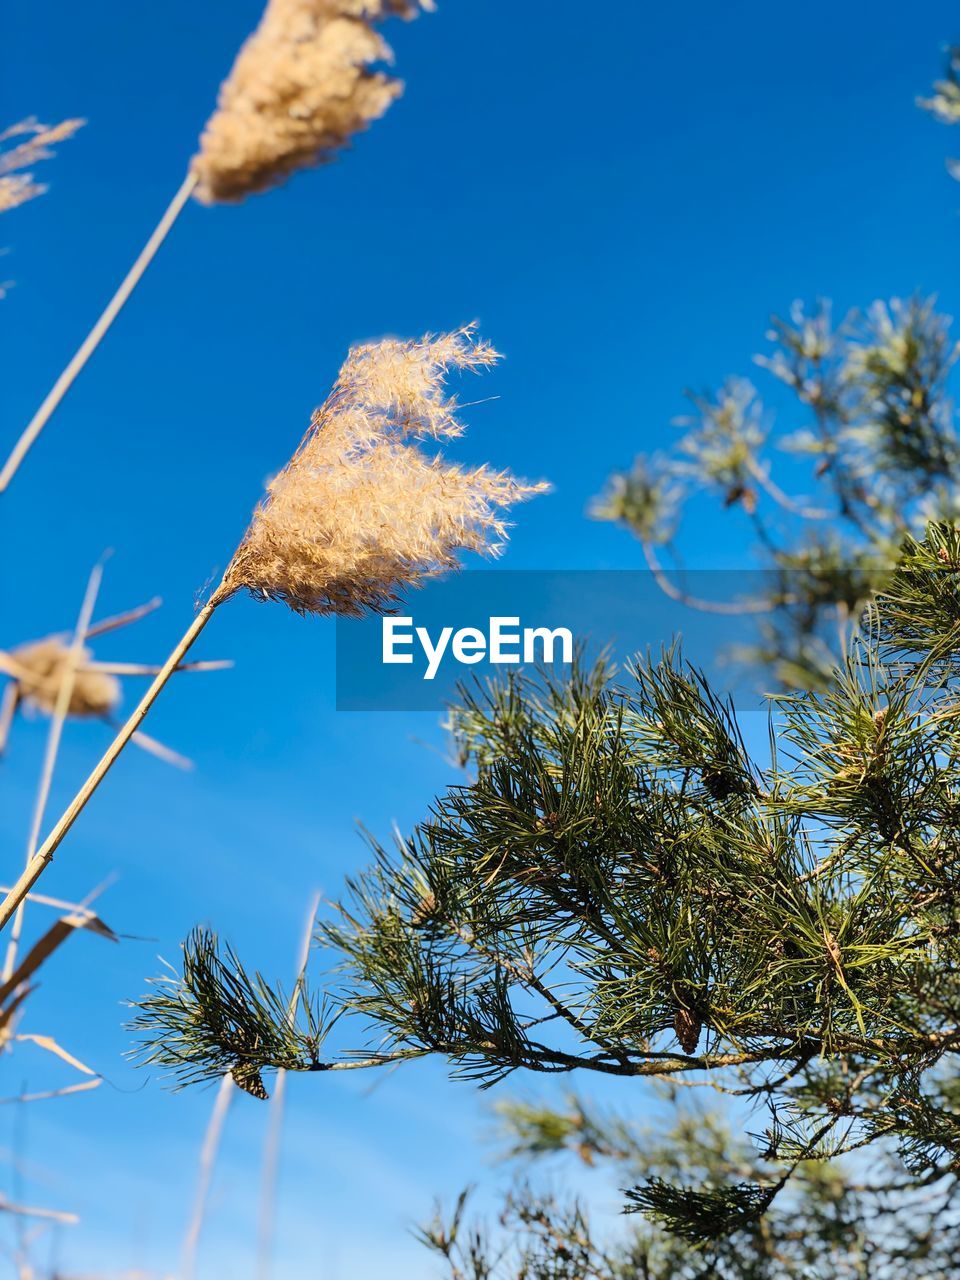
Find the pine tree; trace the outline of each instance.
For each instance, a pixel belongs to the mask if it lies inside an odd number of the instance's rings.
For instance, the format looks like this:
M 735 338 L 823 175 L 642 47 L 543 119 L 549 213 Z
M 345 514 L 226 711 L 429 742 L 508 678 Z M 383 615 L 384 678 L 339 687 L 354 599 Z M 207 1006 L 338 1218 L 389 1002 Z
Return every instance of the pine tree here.
M 662 556 L 675 550 L 685 509 L 707 499 L 747 521 L 750 551 L 743 567 L 754 566 L 756 586 L 745 606 L 758 615 L 758 639 L 745 656 L 774 673 L 784 688 L 824 684 L 836 659 L 836 632 L 849 628 L 889 574 L 905 534 L 920 535 L 928 518 L 953 519 L 960 513 L 960 452 L 948 382 L 959 348 L 950 335 L 950 319 L 938 313 L 932 300 L 918 298 L 873 302 L 865 316 L 852 312 L 835 328 L 828 303 L 794 304 L 789 319 L 774 318 L 768 337 L 774 346 L 755 362 L 787 388 L 808 422 L 801 429 L 782 432 L 751 381 L 732 377 L 715 394 L 691 396 L 694 414 L 677 420 L 683 430 L 670 452 L 638 458 L 630 471 L 615 474 L 591 511 L 596 518 L 620 523 L 639 539 L 646 562 L 666 591 L 696 607 L 717 607 L 688 592 Z M 806 495 L 787 493 L 789 483 L 807 488 Z
M 528 673 L 464 697 L 453 715 L 453 736 L 476 777 L 439 797 L 428 819 L 395 847 L 373 846 L 373 861 L 319 933 L 338 960 L 322 1000 L 306 992 L 291 1023 L 287 998 L 202 931 L 187 941 L 182 977 L 162 979 L 139 1007 L 143 1055 L 185 1084 L 232 1072 L 240 1084 L 280 1068 L 316 1072 L 379 1066 L 431 1054 L 445 1056 L 455 1076 L 488 1086 L 516 1072 L 593 1074 L 708 1083 L 765 1108 L 764 1158 L 746 1162 L 738 1180 L 673 1181 L 656 1172 L 629 1192 L 628 1202 L 719 1259 L 730 1244 L 763 1232 L 782 1192 L 828 1162 L 876 1147 L 899 1171 L 872 1189 L 877 1160 L 856 1195 L 874 1197 L 878 1214 L 923 1191 L 950 1200 L 960 1162 L 960 687 L 960 529 L 944 521 L 906 542 L 901 562 L 827 689 L 783 695 L 774 703 L 769 761 L 749 754 L 734 713 L 675 647 L 619 676 L 601 666 L 578 670 L 569 681 Z M 375 1040 L 330 1047 L 359 1022 Z
M 668 451 L 639 456 L 629 470 L 615 473 L 592 506 L 593 517 L 622 525 L 640 541 L 645 561 L 667 593 L 695 607 L 717 608 L 717 602 L 697 598 L 661 559 L 666 554 L 680 566 L 686 557 L 674 555 L 687 508 L 705 499 L 746 520 L 757 587 L 753 600 L 736 602 L 758 616 L 757 642 L 741 655 L 773 672 L 783 688 L 826 685 L 836 658 L 836 635 L 848 632 L 891 571 L 905 535 L 920 536 L 929 519 L 952 520 L 960 516 L 960 450 L 948 383 L 960 346 L 950 335 L 951 319 L 937 312 L 934 298 L 875 300 L 864 312 L 852 311 L 835 326 L 829 302 L 794 303 L 786 319 L 774 315 L 766 336 L 772 346 L 753 361 L 776 384 L 787 389 L 791 430 L 783 431 L 751 379 L 731 376 L 714 393 L 687 394 L 692 411 L 674 422 L 682 430 Z M 918 103 L 943 124 L 960 124 L 960 48 L 950 48 L 944 78 L 935 83 L 933 96 Z M 960 177 L 960 164 L 950 161 L 948 171 Z
M 698 418 L 676 453 L 615 478 L 599 512 L 636 532 L 656 573 L 688 494 L 704 487 L 750 519 L 773 586 L 754 658 L 772 664 L 786 690 L 772 701 L 768 750 L 750 750 L 734 709 L 673 646 L 622 671 L 580 663 L 568 680 L 524 671 L 503 683 L 463 691 L 450 725 L 468 780 L 440 795 L 424 823 L 389 847 L 372 841 L 372 861 L 317 932 L 331 966 L 317 993 L 302 985 L 294 1019 L 289 998 L 205 930 L 187 939 L 181 974 L 159 979 L 137 1010 L 141 1057 L 184 1085 L 230 1073 L 260 1095 L 275 1071 L 371 1070 L 432 1054 L 446 1059 L 454 1076 L 483 1086 L 537 1074 L 637 1079 L 676 1102 L 673 1125 L 652 1133 L 572 1098 L 563 1111 L 514 1102 L 502 1108 L 514 1158 L 528 1171 L 551 1155 L 609 1168 L 623 1192 L 626 1230 L 598 1235 L 585 1209 L 521 1181 L 503 1206 L 504 1235 L 468 1221 L 466 1194 L 420 1233 L 454 1280 L 770 1280 L 788 1276 L 933 1280 L 954 1275 L 960 1250 L 960 462 L 947 383 L 957 351 L 932 303 L 917 299 L 875 308 L 833 331 L 825 306 L 775 325 L 776 352 L 762 361 L 810 413 L 811 431 L 787 442 L 811 461 L 817 499 L 791 497 L 771 476 L 768 426 L 751 387 L 737 382 L 696 403 Z M 853 625 L 838 659 L 823 642 L 839 615 Z M 697 1106 L 699 1096 L 726 1099 L 720 1111 Z M 954 95 L 956 63 L 938 93 Z

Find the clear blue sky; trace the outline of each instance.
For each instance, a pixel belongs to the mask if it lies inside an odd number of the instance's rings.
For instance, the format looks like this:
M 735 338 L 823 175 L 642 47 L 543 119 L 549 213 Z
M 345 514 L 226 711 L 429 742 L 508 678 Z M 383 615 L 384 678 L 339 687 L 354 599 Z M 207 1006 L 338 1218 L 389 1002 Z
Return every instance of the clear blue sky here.
M 666 442 L 684 391 L 749 369 L 770 312 L 823 293 L 843 308 L 920 288 L 955 309 L 960 192 L 943 165 L 960 140 L 915 109 L 960 21 L 953 4 L 813 0 L 802 10 L 753 1 L 674 4 L 442 0 L 439 13 L 390 29 L 407 95 L 341 162 L 236 208 L 189 208 L 150 275 L 0 505 L 0 646 L 71 625 L 91 563 L 112 546 L 101 604 L 110 613 L 160 593 L 164 610 L 101 646 L 100 657 L 158 659 L 183 629 L 197 593 L 229 553 L 266 476 L 287 458 L 351 341 L 388 332 L 411 336 L 476 318 L 509 359 L 488 378 L 458 456 L 553 480 L 556 492 L 521 511 L 505 567 L 635 567 L 638 550 L 622 532 L 584 520 L 584 506 L 612 468 Z M 66 843 L 45 887 L 75 897 L 117 871 L 101 911 L 128 939 L 116 947 L 81 937 L 50 966 L 24 1029 L 51 1032 L 110 1081 L 89 1097 L 0 1111 L 0 1148 L 21 1144 L 29 1199 L 79 1211 L 84 1221 L 59 1242 L 70 1268 L 174 1267 L 211 1095 L 170 1095 L 124 1062 L 123 1007 L 196 921 L 212 922 L 268 973 L 290 970 L 310 890 L 331 892 L 365 858 L 355 819 L 381 834 L 413 823 L 452 776 L 434 716 L 334 714 L 332 626 L 238 600 L 212 626 L 201 654 L 235 658 L 233 673 L 178 681 L 151 716 L 152 731 L 197 761 L 185 776 L 131 751 Z M 259 13 L 259 0 L 165 0 L 165 4 L 8 0 L 0 26 L 1 118 L 87 116 L 90 125 L 42 169 L 51 193 L 2 219 L 3 277 L 17 283 L 0 306 L 3 364 L 0 434 L 12 443 L 176 188 L 223 74 Z M 432 1198 L 482 1174 L 483 1103 L 427 1064 L 378 1082 L 294 1080 L 287 1130 L 276 1280 L 421 1275 L 425 1262 L 404 1232 Z M 207 1277 L 249 1275 L 264 1108 L 243 1097 L 232 1116 L 203 1254 Z M 45 725 L 20 723 L 0 776 L 0 826 L 7 877 L 19 866 Z M 58 809 L 106 741 L 101 726 L 70 726 L 52 807 Z M 701 564 L 740 565 L 742 529 L 720 520 L 691 530 L 688 553 Z M 62 1080 L 26 1048 L 3 1060 L 1 1094 Z

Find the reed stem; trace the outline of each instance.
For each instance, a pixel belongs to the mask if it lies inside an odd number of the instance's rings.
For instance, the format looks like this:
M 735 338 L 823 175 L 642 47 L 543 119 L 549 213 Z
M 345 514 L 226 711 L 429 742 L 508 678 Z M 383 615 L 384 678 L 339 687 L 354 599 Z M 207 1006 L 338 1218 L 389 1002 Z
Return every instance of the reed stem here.
M 198 1246 L 206 1212 L 216 1159 L 218 1154 L 225 1120 L 236 1087 L 229 1072 L 222 1077 L 208 1124 L 201 1152 L 198 1183 L 191 1218 L 183 1245 L 180 1276 L 180 1280 L 194 1280 Z
M 283 1067 L 277 1071 L 271 1100 L 262 1174 L 257 1273 L 258 1280 L 270 1280 L 272 1261 L 279 1162 L 286 1094 L 287 1072 Z M 311 899 L 298 959 L 297 977 L 288 1007 L 288 1022 L 294 1027 L 301 996 L 320 899 L 318 892 Z
M 0 493 L 6 490 L 30 449 L 127 301 L 185 206 L 196 185 L 196 179 L 191 171 L 184 180 L 128 273 L 87 336 L 57 380 L 15 445 L 0 473 Z
M 48 733 L 40 779 L 35 801 L 27 847 L 25 867 L 29 866 L 36 852 L 57 761 L 63 728 L 67 717 L 79 667 L 83 660 L 85 644 L 102 578 L 102 563 L 95 566 L 88 581 L 63 674 L 60 683 Z M 2 978 L 5 983 L 14 971 L 26 906 L 25 899 L 17 904 L 3 967 Z
M 214 595 L 197 614 L 190 626 L 169 656 L 137 706 L 37 852 L 33 856 L 16 883 L 0 905 L 0 931 L 4 928 L 51 860 L 56 850 L 124 748 L 134 735 L 162 689 L 208 623 L 221 599 Z

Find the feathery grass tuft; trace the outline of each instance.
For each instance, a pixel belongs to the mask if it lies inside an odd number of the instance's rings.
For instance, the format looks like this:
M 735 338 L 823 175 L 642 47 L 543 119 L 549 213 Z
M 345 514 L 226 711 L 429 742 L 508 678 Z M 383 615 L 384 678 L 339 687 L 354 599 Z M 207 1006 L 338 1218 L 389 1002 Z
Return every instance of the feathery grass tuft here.
M 24 172 L 39 162 L 53 157 L 52 146 L 71 137 L 86 122 L 80 119 L 69 119 L 53 126 L 47 126 L 32 118 L 21 121 L 0 133 L 0 212 L 11 210 L 45 193 L 49 187 L 35 181 L 32 172 Z
M 32 705 L 47 714 L 53 714 L 64 678 L 74 663 L 69 646 L 54 637 L 19 647 L 11 654 L 20 672 L 18 681 L 20 698 L 27 706 Z M 121 702 L 121 686 L 115 676 L 79 665 L 72 672 L 72 687 L 67 708 L 67 715 L 82 718 L 104 718 L 112 714 Z M 81 660 L 84 664 L 92 659 L 91 651 L 85 648 L 81 652 Z
M 235 201 L 277 185 L 299 169 L 328 162 L 359 132 L 385 113 L 402 91 L 401 82 L 370 64 L 392 62 L 392 52 L 373 25 L 391 15 L 413 18 L 421 9 L 433 8 L 429 0 L 269 0 L 260 25 L 243 46 L 219 94 L 218 107 L 206 125 L 192 170 L 197 180 L 197 198 L 206 203 Z
M 468 327 L 453 333 L 411 341 L 389 340 L 353 347 L 330 395 L 314 415 L 310 429 L 288 466 L 274 479 L 226 573 L 217 597 L 225 598 L 244 588 L 257 598 L 280 600 L 299 613 L 362 615 L 367 610 L 384 611 L 396 602 L 400 590 L 436 573 L 456 568 L 458 548 L 496 555 L 507 529 L 498 511 L 546 490 L 545 484 L 527 484 L 483 466 L 467 470 L 426 454 L 417 443 L 462 435 L 456 398 L 445 393 L 444 381 L 449 369 L 479 370 L 494 364 L 499 355 Z
M 271 484 L 220 583 L 157 672 L 154 681 L 0 906 L 0 931 L 5 927 L 126 745 L 135 738 L 148 711 L 221 604 L 244 589 L 260 600 L 278 600 L 300 613 L 359 615 L 389 610 L 404 587 L 417 585 L 424 577 L 457 567 L 457 549 L 496 554 L 507 529 L 498 511 L 548 489 L 544 483 L 529 485 L 483 466 L 466 470 L 425 454 L 414 441 L 454 437 L 462 432 L 456 399 L 444 393 L 444 377 L 450 368 L 475 369 L 490 365 L 499 357 L 467 327 L 451 334 L 412 341 L 387 340 L 354 348 L 291 461 Z

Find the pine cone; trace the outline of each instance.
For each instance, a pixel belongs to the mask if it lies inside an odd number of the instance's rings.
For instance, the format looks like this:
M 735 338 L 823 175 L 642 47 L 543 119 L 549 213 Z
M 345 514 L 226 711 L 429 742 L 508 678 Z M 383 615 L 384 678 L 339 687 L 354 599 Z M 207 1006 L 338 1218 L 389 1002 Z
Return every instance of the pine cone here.
M 428 891 L 420 900 L 412 914 L 411 921 L 415 927 L 422 927 L 430 921 L 436 911 L 437 903 L 436 896 L 432 891 Z
M 244 1091 L 261 1100 L 267 1100 L 269 1095 L 264 1085 L 260 1071 L 254 1064 L 247 1062 L 239 1062 L 231 1070 L 231 1075 L 235 1084 Z
M 674 1019 L 674 1027 L 677 1039 L 684 1053 L 691 1054 L 696 1050 L 702 1028 L 702 1021 L 697 1015 L 684 1008 L 677 1008 Z

